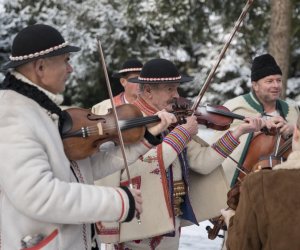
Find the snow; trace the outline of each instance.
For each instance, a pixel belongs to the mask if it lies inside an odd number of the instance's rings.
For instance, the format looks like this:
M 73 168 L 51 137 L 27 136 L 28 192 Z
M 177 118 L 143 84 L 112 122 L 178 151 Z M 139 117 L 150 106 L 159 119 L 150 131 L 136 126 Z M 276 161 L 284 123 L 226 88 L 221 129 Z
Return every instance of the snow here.
M 208 239 L 208 235 L 206 231 L 206 226 L 212 226 L 212 224 L 208 221 L 203 221 L 205 222 L 201 222 L 199 226 L 194 225 L 192 226 L 185 227 L 181 229 L 181 236 L 180 241 L 179 250 L 221 250 L 222 248 L 223 243 L 223 239 L 219 237 L 213 240 Z M 105 246 L 103 243 L 101 246 L 101 250 L 105 250 Z M 223 231 L 220 231 L 220 235 L 223 235 Z
M 214 240 L 212 240 L 208 239 L 208 235 L 205 228 L 212 225 L 209 221 L 205 221 L 200 223 L 199 227 L 194 225 L 183 228 L 182 229 L 182 236 L 181 236 L 179 249 L 182 250 L 218 250 L 222 249 L 223 239 L 218 237 Z M 223 231 L 220 231 L 220 234 L 223 235 Z
M 17 32 L 29 23 L 45 23 L 56 26 L 71 43 L 81 47 L 81 51 L 72 55 L 72 63 L 75 72 L 70 78 L 70 83 L 68 87 L 71 91 L 66 93 L 72 103 L 70 105 L 85 106 L 89 97 L 80 98 L 84 92 L 93 93 L 89 89 L 98 88 L 99 80 L 99 74 L 97 70 L 99 63 L 96 45 L 96 37 L 100 37 L 103 48 L 108 71 L 112 72 L 119 68 L 125 59 L 135 57 L 145 62 L 151 59 L 159 57 L 165 58 L 174 62 L 184 74 L 194 76 L 196 80 L 192 83 L 185 84 L 184 88 L 187 96 L 192 98 L 198 93 L 229 35 L 232 27 L 224 27 L 223 22 L 224 18 L 218 9 L 212 9 L 212 6 L 204 1 L 174 1 L 172 5 L 167 5 L 165 1 L 157 0 L 129 1 L 87 0 L 84 4 L 74 1 L 62 0 L 58 2 L 46 0 L 42 3 L 38 1 L 28 3 L 22 0 L 0 0 L 0 22 L 1 26 L 0 35 L 0 62 L 6 61 L 8 57 L 12 39 Z M 249 81 L 251 57 L 266 52 L 266 38 L 260 38 L 258 32 L 258 39 L 253 39 L 257 43 L 249 42 L 249 36 L 242 28 L 234 37 L 219 66 L 203 101 L 213 104 L 223 103 L 229 98 L 249 92 Z M 289 80 L 287 95 L 299 103 L 299 66 Z M 247 31 L 251 31 L 251 25 L 257 21 L 253 18 L 244 22 Z M 296 47 L 291 53 L 294 61 L 300 51 Z M 254 6 L 258 12 L 260 7 Z M 0 74 L 0 81 L 4 76 Z M 4 4 L 8 10 L 4 10 Z

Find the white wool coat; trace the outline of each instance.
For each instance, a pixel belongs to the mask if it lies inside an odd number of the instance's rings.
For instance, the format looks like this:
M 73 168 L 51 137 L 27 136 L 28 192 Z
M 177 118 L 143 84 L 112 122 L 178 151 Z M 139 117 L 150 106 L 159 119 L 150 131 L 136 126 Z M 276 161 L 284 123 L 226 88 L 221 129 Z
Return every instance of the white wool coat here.
M 123 160 L 120 150 L 114 147 L 109 151 L 101 151 L 93 156 L 73 163 L 73 171 L 71 171 L 70 163 L 64 152 L 63 145 L 56 124 L 43 108 L 32 100 L 11 90 L 0 90 L 0 97 L 0 241 L 0 250 L 21 249 L 21 239 L 27 236 L 32 236 L 36 234 L 41 234 L 46 237 L 40 245 L 45 244 L 43 249 L 68 250 L 79 250 L 91 248 L 91 223 L 99 221 L 123 221 L 127 216 L 129 205 L 128 198 L 124 191 L 118 188 L 102 187 L 91 185 L 95 180 L 119 170 L 123 167 Z M 141 155 L 150 150 L 144 143 L 139 143 L 128 148 L 127 153 L 129 163 L 133 162 Z
M 178 154 L 173 147 L 163 141 L 159 146 L 154 147 L 141 157 L 134 163 L 129 166 L 133 184 L 141 189 L 143 197 L 143 212 L 141 215 L 142 224 L 138 224 L 135 219 L 128 223 L 101 223 L 98 231 L 102 242 L 108 243 L 121 242 L 128 244 L 133 240 L 138 240 L 162 235 L 171 232 L 175 231 L 174 219 L 170 202 L 165 195 L 168 191 L 165 169 L 164 168 L 168 169 L 172 164 L 173 172 L 173 180 L 182 180 L 182 174 Z M 206 143 L 198 137 L 194 137 L 187 145 L 187 156 L 191 170 L 189 174 L 189 195 L 191 202 L 197 221 L 202 221 L 213 217 L 219 215 L 220 209 L 226 206 L 226 195 L 229 187 L 222 169 L 220 166 L 224 158 Z M 112 175 L 97 181 L 96 185 L 112 186 L 116 186 L 127 181 L 125 174 L 120 171 Z M 101 115 L 105 114 L 111 106 L 109 99 L 92 108 L 92 112 Z M 191 225 L 191 222 L 181 219 L 179 219 L 181 226 Z M 125 245 L 132 249 L 137 249 L 132 245 Z M 176 239 L 171 237 L 172 241 L 178 241 L 178 236 Z M 139 244 L 138 248 L 143 248 Z

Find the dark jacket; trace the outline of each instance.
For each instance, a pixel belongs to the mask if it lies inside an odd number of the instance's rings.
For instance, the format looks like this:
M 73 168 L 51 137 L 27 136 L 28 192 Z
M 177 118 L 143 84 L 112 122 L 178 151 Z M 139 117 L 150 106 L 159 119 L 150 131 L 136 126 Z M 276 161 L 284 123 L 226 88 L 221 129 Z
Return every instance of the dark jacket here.
M 242 184 L 240 199 L 236 214 L 231 218 L 228 233 L 228 238 L 226 243 L 229 250 L 257 250 L 261 249 L 280 250 L 295 250 L 300 249 L 300 239 L 299 235 L 300 215 L 300 151 L 295 151 L 290 155 L 285 163 L 278 165 L 272 170 L 264 170 L 250 175 L 246 177 Z

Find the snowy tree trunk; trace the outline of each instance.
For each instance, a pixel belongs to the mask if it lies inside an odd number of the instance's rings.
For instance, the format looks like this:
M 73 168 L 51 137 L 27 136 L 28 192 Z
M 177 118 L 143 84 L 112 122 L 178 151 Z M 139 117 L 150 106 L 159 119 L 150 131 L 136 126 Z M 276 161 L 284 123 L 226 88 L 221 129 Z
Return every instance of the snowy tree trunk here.
M 271 0 L 271 23 L 268 47 L 269 45 L 269 51 L 274 57 L 281 68 L 283 73 L 283 85 L 282 98 L 285 98 L 286 94 L 286 88 L 289 69 L 290 49 L 290 44 L 291 36 L 290 38 L 291 30 L 292 8 L 292 0 Z

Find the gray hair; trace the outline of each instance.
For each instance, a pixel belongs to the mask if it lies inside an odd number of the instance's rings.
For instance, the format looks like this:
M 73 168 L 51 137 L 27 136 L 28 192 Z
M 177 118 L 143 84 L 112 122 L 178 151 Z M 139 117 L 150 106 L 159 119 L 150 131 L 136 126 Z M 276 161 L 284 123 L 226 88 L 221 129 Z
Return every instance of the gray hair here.
M 150 86 L 152 90 L 153 89 L 159 89 L 157 88 L 161 85 L 159 84 L 150 84 L 140 83 L 139 86 L 139 92 L 142 93 L 145 89 L 146 86 Z

